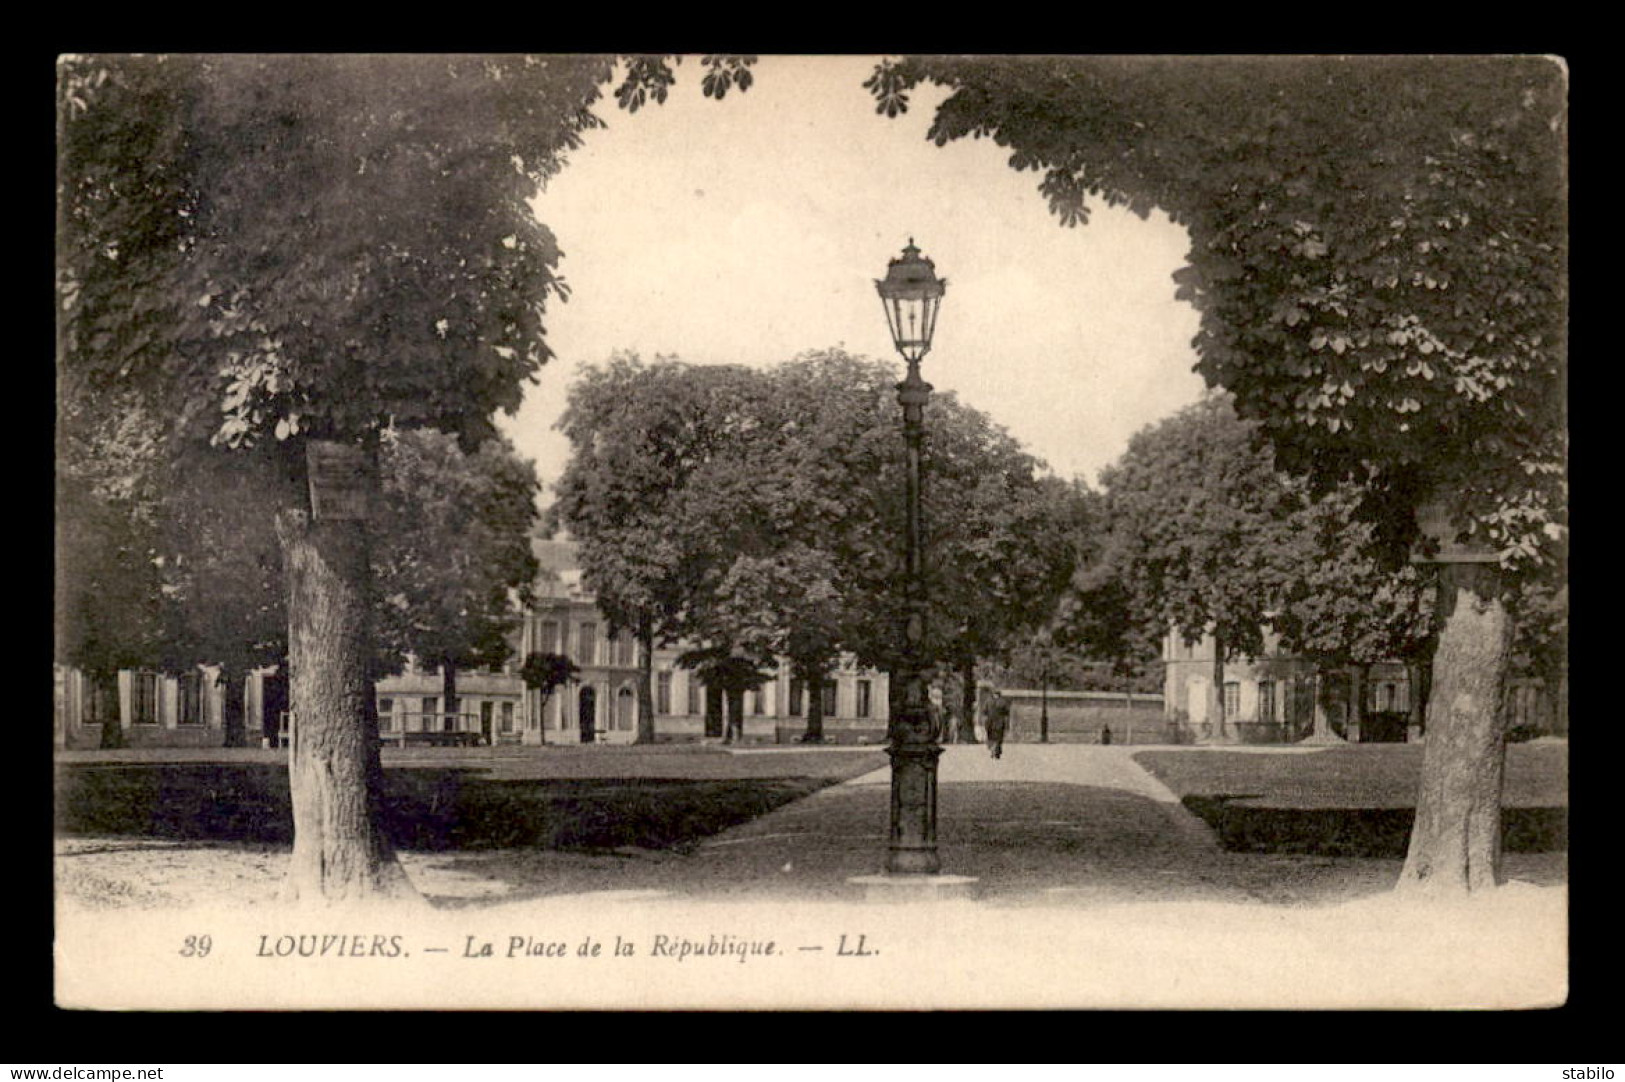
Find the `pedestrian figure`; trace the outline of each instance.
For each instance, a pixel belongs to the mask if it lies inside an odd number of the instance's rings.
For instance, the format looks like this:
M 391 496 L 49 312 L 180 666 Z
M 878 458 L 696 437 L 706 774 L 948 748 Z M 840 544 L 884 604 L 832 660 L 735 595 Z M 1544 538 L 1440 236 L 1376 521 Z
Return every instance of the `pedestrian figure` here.
M 1110 745 L 1112 742 L 1112 733 L 1108 724 L 1101 729 L 1100 742 L 1103 745 Z
M 984 708 L 984 713 L 988 747 L 992 758 L 997 759 L 1002 758 L 1002 747 L 1009 720 L 1009 705 L 997 689 L 989 689 Z

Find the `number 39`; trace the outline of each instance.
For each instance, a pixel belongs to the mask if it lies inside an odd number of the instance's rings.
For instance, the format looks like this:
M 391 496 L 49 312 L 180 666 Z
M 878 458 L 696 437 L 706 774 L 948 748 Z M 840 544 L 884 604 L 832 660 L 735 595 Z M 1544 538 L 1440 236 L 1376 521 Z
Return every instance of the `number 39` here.
M 184 957 L 195 957 L 199 958 L 206 957 L 210 952 L 212 944 L 211 936 L 206 934 L 199 936 L 187 936 L 179 953 Z

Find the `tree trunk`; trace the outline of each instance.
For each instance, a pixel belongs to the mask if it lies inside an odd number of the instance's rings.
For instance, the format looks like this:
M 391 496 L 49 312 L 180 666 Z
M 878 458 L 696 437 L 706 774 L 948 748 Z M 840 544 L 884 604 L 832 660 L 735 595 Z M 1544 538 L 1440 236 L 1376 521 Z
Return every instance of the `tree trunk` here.
M 1331 727 L 1325 704 L 1327 694 L 1325 680 L 1317 662 L 1317 668 L 1311 683 L 1311 705 L 1312 731 L 1301 743 L 1308 745 L 1335 745 L 1347 742 Z
M 977 695 L 974 659 L 960 664 L 959 671 L 961 686 L 961 709 L 959 721 L 959 743 L 976 744 L 975 723 Z
M 1345 731 L 1348 735 L 1349 743 L 1361 742 L 1365 717 L 1365 702 L 1370 664 L 1358 663 L 1352 666 L 1349 695 L 1348 712 Z
M 446 656 L 441 658 L 442 692 L 441 705 L 443 717 L 434 727 L 443 731 L 447 727 L 444 718 L 459 712 L 457 708 L 457 665 L 452 658 Z M 460 727 L 460 719 L 454 719 L 450 724 L 454 730 Z
M 725 726 L 723 700 L 723 694 L 721 689 L 709 683 L 704 683 L 705 731 L 706 736 L 720 735 L 726 744 L 728 735 Z
M 293 715 L 289 753 L 289 769 L 294 828 L 293 852 L 283 893 L 285 900 L 309 904 L 409 898 L 415 895 L 381 826 L 382 775 L 371 667 L 368 542 L 365 522 L 350 520 L 313 521 L 304 510 L 284 510 L 276 517 L 288 588 L 289 640 L 289 705 Z
M 1212 682 L 1209 692 L 1209 710 L 1210 728 L 1208 743 L 1231 743 L 1231 734 L 1226 730 L 1224 692 L 1225 650 L 1222 637 L 1215 631 L 1214 638 L 1214 654 L 1212 670 Z
M 726 726 L 729 741 L 733 743 L 744 743 L 744 688 L 731 687 L 726 690 L 725 697 L 727 711 Z
M 238 748 L 247 746 L 245 722 L 245 674 L 233 666 L 222 666 L 218 679 L 223 690 L 222 703 L 223 742 L 226 747 Z
M 640 653 L 639 666 L 640 676 L 638 684 L 638 720 L 634 742 L 640 744 L 652 744 L 656 742 L 656 713 L 653 692 L 653 681 L 654 649 L 653 634 L 648 622 L 644 621 L 640 626 L 637 635 Z
M 1396 889 L 1409 894 L 1454 896 L 1495 887 L 1501 880 L 1501 804 L 1504 776 L 1505 746 L 1502 706 L 1513 631 L 1500 572 L 1494 565 L 1461 563 L 1440 565 L 1438 611 L 1441 630 L 1434 658 L 1428 736 L 1424 746 L 1421 784 L 1407 858 Z
M 806 727 L 800 742 L 807 743 L 820 743 L 824 740 L 823 719 L 823 701 L 822 688 L 826 670 L 815 666 L 798 666 L 792 670 L 803 684 L 807 717 Z
M 111 711 L 103 711 L 99 745 L 101 749 L 123 749 L 127 743 L 123 725 L 122 701 L 118 689 L 118 678 L 115 670 L 110 679 L 113 690 Z M 86 682 L 90 687 L 90 695 L 94 696 L 110 681 L 105 671 L 101 673 L 86 671 Z

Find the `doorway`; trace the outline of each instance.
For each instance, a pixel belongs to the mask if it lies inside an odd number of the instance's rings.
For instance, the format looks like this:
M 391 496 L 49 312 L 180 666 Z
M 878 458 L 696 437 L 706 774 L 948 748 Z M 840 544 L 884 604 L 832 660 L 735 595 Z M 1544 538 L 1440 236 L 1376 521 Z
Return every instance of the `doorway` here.
M 596 725 L 596 690 L 591 687 L 583 687 L 579 693 L 578 722 L 581 743 L 586 744 L 594 742 Z

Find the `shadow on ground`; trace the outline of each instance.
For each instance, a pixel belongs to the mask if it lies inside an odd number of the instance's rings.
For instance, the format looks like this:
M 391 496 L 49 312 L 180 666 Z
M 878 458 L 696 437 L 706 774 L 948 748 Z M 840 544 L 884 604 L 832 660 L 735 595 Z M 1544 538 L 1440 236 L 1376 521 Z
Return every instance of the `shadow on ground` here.
M 795 777 L 709 780 L 649 777 L 606 779 L 492 779 L 479 769 L 417 768 L 386 771 L 382 823 L 397 848 L 441 852 L 525 847 L 562 850 L 665 849 L 693 843 L 817 791 L 835 779 Z M 256 763 L 75 765 L 58 771 L 56 829 L 63 835 L 135 836 L 162 840 L 291 844 L 293 828 L 286 767 Z
M 1413 808 L 1310 808 L 1276 807 L 1258 803 L 1254 795 L 1187 795 L 1182 803 L 1211 827 L 1225 849 L 1235 852 L 1370 858 L 1404 858 L 1415 814 Z M 1507 807 L 1502 809 L 1503 851 L 1511 853 L 1538 853 L 1562 851 L 1567 849 L 1567 809 L 1562 807 Z

